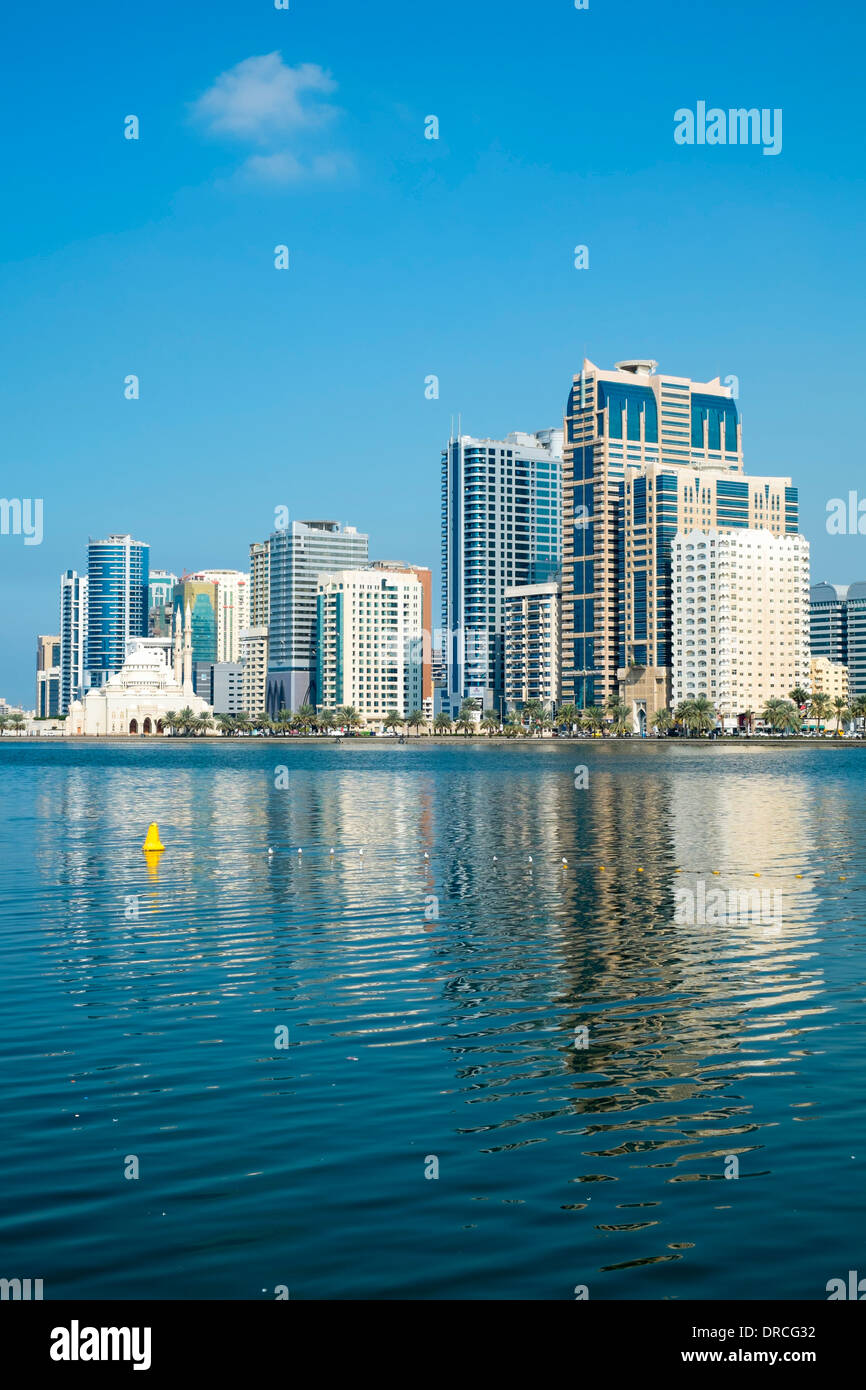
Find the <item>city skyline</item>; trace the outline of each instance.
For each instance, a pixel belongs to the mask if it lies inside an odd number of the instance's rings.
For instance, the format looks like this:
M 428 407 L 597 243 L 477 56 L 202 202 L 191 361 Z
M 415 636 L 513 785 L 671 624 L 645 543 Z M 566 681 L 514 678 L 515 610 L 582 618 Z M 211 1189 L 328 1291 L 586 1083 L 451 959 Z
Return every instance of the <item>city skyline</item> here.
M 864 198 L 855 73 L 865 17 L 826 17 L 818 27 L 804 0 L 785 6 L 785 19 L 734 0 L 720 28 L 712 13 L 674 6 L 667 24 L 635 1 L 544 8 L 527 27 L 525 7 L 505 2 L 494 13 L 444 0 L 417 45 L 411 16 L 389 0 L 373 16 L 347 10 L 327 28 L 314 8 L 242 10 L 219 0 L 165 48 L 173 8 L 158 0 L 135 46 L 115 36 L 115 9 L 98 0 L 86 18 L 58 9 L 46 40 L 38 11 L 11 16 L 8 46 L 25 60 L 10 72 L 0 100 L 14 139 L 3 152 L 16 214 L 0 230 L 7 337 L 15 347 L 2 383 L 7 493 L 45 499 L 43 543 L 0 537 L 0 580 L 8 597 L 0 653 L 0 691 L 30 703 L 33 634 L 53 627 L 56 575 L 83 565 L 73 538 L 123 529 L 148 538 L 155 563 L 196 572 L 213 563 L 246 569 L 248 540 L 268 534 L 277 505 L 299 517 L 338 512 L 375 537 L 378 554 L 402 554 L 437 569 L 438 457 L 453 413 L 474 437 L 496 437 L 561 421 L 569 383 L 585 354 L 607 364 L 641 352 L 697 379 L 737 377 L 750 471 L 798 478 L 803 529 L 812 543 L 814 578 L 852 584 L 866 573 L 864 536 L 827 533 L 826 504 L 856 488 L 862 468 L 850 445 L 859 386 L 859 238 Z M 705 103 L 784 110 L 784 148 L 773 159 L 752 148 L 677 145 L 673 113 Z M 319 84 L 269 109 L 267 129 L 250 129 L 218 103 L 228 77 L 285 93 L 306 64 Z M 553 76 L 553 57 L 581 65 L 579 90 Z M 26 56 L 42 52 L 41 82 L 28 82 Z M 274 247 L 289 247 L 289 270 L 274 269 Z M 141 122 L 138 140 L 124 138 L 128 114 Z M 574 267 L 576 246 L 588 247 L 588 269 Z M 127 377 L 138 377 L 138 399 L 125 396 Z M 84 110 L 77 98 L 83 83 L 94 97 Z

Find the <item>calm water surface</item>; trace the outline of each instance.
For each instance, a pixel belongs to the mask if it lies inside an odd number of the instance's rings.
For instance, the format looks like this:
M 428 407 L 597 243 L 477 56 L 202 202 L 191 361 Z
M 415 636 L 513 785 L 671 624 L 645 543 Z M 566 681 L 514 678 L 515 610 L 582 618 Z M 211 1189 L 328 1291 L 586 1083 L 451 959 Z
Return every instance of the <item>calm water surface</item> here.
M 866 1266 L 864 1234 L 866 969 L 866 749 L 611 744 L 351 743 L 145 741 L 91 745 L 0 742 L 3 872 L 0 887 L 0 1115 L 0 1276 L 44 1278 L 46 1297 L 266 1298 L 286 1284 L 292 1298 L 570 1298 L 585 1283 L 592 1298 L 826 1298 L 826 1280 Z M 700 887 L 777 892 L 768 919 L 683 926 L 676 893 Z M 149 868 L 140 846 L 149 820 L 157 820 L 166 852 Z M 126 1156 L 138 1156 L 140 1178 L 124 1178 Z M 725 1179 L 728 1156 L 739 1159 L 739 1179 Z

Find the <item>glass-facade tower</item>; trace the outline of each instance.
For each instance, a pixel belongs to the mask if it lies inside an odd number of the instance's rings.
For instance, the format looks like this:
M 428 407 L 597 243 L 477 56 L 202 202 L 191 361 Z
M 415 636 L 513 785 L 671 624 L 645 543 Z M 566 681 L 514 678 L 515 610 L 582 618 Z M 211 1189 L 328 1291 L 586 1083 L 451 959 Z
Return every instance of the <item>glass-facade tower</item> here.
M 451 439 L 442 455 L 442 621 L 447 673 L 446 698 L 452 718 L 465 698 L 473 698 L 485 708 L 503 713 L 505 700 L 505 590 L 512 587 L 547 582 L 558 577 L 561 554 L 562 516 L 562 431 L 547 430 L 536 433 L 513 433 L 501 440 L 461 436 Z
M 149 545 L 134 540 L 129 534 L 117 534 L 102 540 L 89 540 L 88 561 L 87 686 L 102 686 L 113 672 L 120 670 L 124 663 L 128 638 L 148 636 Z
M 368 536 L 350 526 L 342 527 L 337 521 L 296 521 L 273 533 L 268 542 L 269 573 L 267 711 L 272 716 L 285 708 L 296 710 L 304 703 L 317 704 L 316 676 L 317 672 L 316 637 L 318 576 L 333 571 L 363 567 L 368 561 Z

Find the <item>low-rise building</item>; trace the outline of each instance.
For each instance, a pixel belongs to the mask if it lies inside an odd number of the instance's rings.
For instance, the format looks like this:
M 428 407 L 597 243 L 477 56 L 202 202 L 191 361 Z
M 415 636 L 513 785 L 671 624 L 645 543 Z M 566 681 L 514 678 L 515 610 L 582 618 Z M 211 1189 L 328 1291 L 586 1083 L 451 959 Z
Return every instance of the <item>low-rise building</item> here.
M 847 666 L 839 662 L 835 662 L 824 656 L 812 656 L 810 663 L 810 689 L 813 694 L 823 694 L 832 699 L 841 698 L 847 700 L 849 696 L 849 675 Z

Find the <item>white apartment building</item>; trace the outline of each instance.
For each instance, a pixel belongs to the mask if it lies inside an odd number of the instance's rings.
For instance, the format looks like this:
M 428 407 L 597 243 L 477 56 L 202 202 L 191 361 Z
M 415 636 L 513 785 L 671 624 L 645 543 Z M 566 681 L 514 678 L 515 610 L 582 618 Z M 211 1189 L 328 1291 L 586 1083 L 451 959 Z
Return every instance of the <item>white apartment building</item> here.
M 801 535 L 772 535 L 768 530 L 746 529 L 727 531 L 707 530 L 677 531 L 672 543 L 672 703 L 675 708 L 681 701 L 704 696 L 712 702 L 729 728 L 735 726 L 739 716 L 750 710 L 759 715 L 768 698 L 788 699 L 794 687 L 808 687 L 810 672 L 809 631 L 809 544 Z
M 561 585 L 555 581 L 550 583 L 510 587 L 505 590 L 505 696 L 508 709 L 519 709 L 531 700 L 540 700 L 549 712 L 554 712 L 560 702 L 560 663 Z
M 238 662 L 240 658 L 240 632 L 250 626 L 250 574 L 230 569 L 208 569 L 184 577 L 189 580 L 210 583 L 217 585 L 217 662 Z
M 412 571 L 349 569 L 320 575 L 317 586 L 317 661 L 316 684 L 319 708 L 354 707 L 366 723 L 379 724 L 393 710 L 405 717 L 423 707 L 423 584 Z
M 242 629 L 240 633 L 240 652 L 243 665 L 242 694 L 242 709 L 252 717 L 264 714 L 266 705 L 267 668 L 268 658 L 268 628 L 266 624 Z

